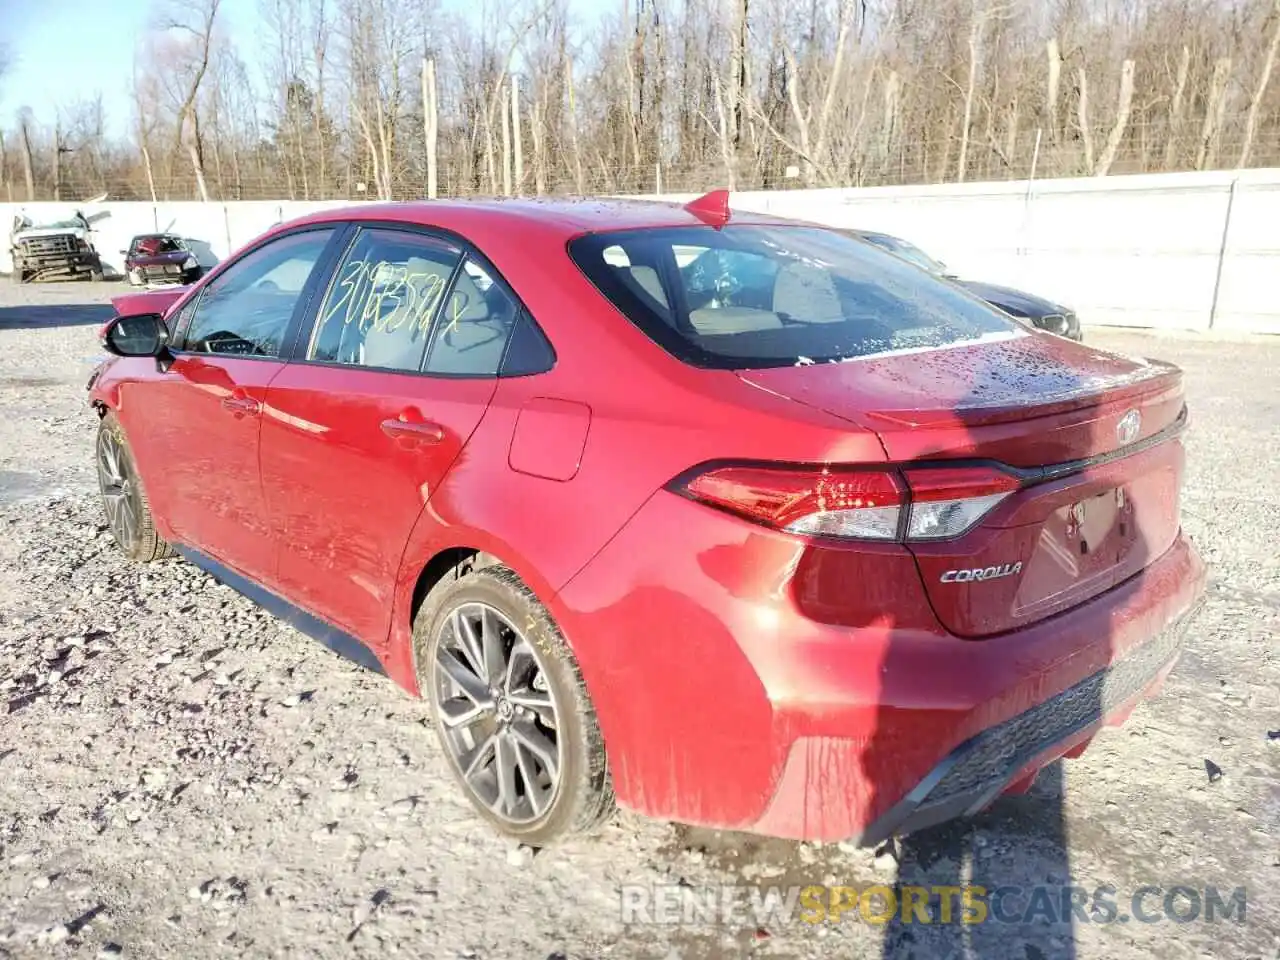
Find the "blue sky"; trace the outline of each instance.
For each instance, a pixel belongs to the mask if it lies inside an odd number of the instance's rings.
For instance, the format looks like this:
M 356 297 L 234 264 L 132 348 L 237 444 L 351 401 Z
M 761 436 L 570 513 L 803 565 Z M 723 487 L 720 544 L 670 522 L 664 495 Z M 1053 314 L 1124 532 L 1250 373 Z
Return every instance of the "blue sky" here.
M 11 125 L 20 107 L 31 106 L 40 124 L 52 124 L 56 107 L 91 97 L 101 90 L 111 132 L 119 133 L 128 128 L 131 110 L 129 89 L 136 46 L 147 30 L 152 18 L 152 4 L 147 0 L 0 0 L 0 43 L 7 47 L 11 66 L 0 82 L 0 128 Z M 251 36 L 257 12 L 257 0 L 224 0 L 218 16 L 233 36 Z M 242 55 L 251 60 L 247 49 Z
M 7 73 L 0 80 L 0 130 L 12 125 L 20 108 L 30 106 L 40 125 L 52 125 L 57 107 L 102 93 L 110 134 L 121 135 L 129 128 L 131 113 L 130 87 L 135 49 L 153 20 L 152 0 L 0 0 L 0 45 L 7 47 L 11 62 Z M 257 52 L 253 41 L 260 0 L 224 0 L 218 14 L 224 30 L 237 42 L 237 51 L 253 71 Z M 581 15 L 621 6 L 616 0 L 573 0 L 571 6 Z M 443 0 L 445 8 L 475 10 L 478 5 L 470 0 Z

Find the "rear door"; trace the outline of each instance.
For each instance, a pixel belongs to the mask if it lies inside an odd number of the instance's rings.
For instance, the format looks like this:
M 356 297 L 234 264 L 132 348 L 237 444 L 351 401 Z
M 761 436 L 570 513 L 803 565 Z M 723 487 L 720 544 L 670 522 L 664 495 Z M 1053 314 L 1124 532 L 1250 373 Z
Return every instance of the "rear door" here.
M 422 232 L 380 227 L 362 228 L 341 261 L 320 304 L 309 336 L 300 340 L 296 356 L 272 382 L 266 402 L 261 463 L 271 520 L 282 546 L 278 572 L 288 594 L 316 614 L 376 648 L 385 640 L 400 561 L 413 525 L 479 423 L 496 388 L 496 378 L 518 305 L 493 272 L 454 239 Z
M 314 273 L 335 233 L 332 227 L 320 227 L 271 238 L 226 267 L 181 308 L 174 320 L 173 363 L 167 370 L 150 372 L 144 381 L 126 386 L 119 413 L 145 473 L 143 478 L 158 515 L 167 519 L 175 539 L 254 579 L 270 585 L 275 571 L 275 544 L 263 500 L 258 461 L 261 415 L 268 385 L 284 367 L 284 358 L 311 292 Z

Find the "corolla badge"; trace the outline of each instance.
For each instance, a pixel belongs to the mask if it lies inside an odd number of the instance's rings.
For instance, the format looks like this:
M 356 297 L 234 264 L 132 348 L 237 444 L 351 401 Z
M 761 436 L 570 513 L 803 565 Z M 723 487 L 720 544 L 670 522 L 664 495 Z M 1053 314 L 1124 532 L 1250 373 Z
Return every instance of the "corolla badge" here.
M 1141 428 L 1141 417 L 1138 410 L 1134 409 L 1125 413 L 1117 423 L 1117 438 L 1122 446 L 1133 442 L 1138 438 Z
M 945 571 L 939 579 L 944 583 L 961 583 L 997 579 L 1015 575 L 1021 571 L 1023 564 L 1019 562 L 1009 563 L 982 568 L 957 569 Z

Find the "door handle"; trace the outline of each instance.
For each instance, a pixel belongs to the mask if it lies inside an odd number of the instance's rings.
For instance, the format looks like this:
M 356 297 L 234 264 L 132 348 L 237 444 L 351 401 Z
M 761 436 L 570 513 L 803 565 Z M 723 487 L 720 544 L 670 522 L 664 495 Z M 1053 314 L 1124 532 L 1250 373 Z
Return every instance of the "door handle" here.
M 421 418 L 415 414 L 404 412 L 399 417 L 384 419 L 380 425 L 382 431 L 388 436 L 394 439 L 414 440 L 426 443 L 438 443 L 444 440 L 445 433 L 441 425 Z
M 258 414 L 261 405 L 256 401 L 246 396 L 233 394 L 232 396 L 224 397 L 221 401 L 221 406 L 238 417 L 250 414 Z

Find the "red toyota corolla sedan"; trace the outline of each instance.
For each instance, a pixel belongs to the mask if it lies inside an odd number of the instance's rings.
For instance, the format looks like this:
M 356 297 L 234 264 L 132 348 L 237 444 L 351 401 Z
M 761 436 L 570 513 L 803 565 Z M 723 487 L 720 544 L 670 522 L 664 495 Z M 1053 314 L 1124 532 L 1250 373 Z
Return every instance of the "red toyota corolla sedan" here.
M 1168 674 L 1204 587 L 1204 567 L 1179 526 L 1186 412 L 1180 371 L 1041 334 L 894 256 L 828 228 L 730 212 L 722 191 L 685 206 L 645 202 L 445 202 L 369 205 L 323 212 L 281 225 L 236 253 L 191 289 L 122 296 L 102 338 L 110 357 L 89 384 L 101 422 L 95 454 L 109 526 L 128 557 L 150 561 L 176 552 L 326 644 L 425 698 L 453 774 L 480 812 L 501 830 L 535 846 L 592 827 L 618 804 L 654 817 L 795 838 L 876 841 L 984 808 L 1001 793 L 1023 789 L 1046 763 L 1081 751 L 1101 725 L 1118 722 Z

